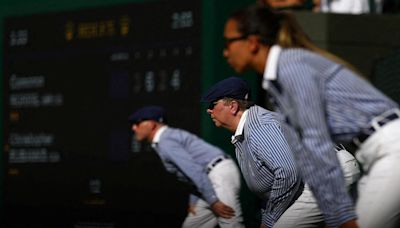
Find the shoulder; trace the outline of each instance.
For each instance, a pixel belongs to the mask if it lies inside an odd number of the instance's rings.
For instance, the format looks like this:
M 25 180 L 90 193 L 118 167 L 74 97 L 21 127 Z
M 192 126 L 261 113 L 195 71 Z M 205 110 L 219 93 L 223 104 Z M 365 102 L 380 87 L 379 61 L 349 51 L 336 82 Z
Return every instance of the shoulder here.
M 321 75 L 328 75 L 336 69 L 339 65 L 336 63 L 317 53 L 301 48 L 289 48 L 283 50 L 280 57 L 277 72 L 278 70 L 278 81 L 285 87 L 295 88 L 300 87 L 307 86 L 311 79 L 314 82 L 318 82 L 324 77 Z M 299 86 L 300 83 L 303 86 Z
M 266 109 L 256 105 L 250 108 L 248 114 L 248 119 L 250 124 L 257 125 L 261 125 L 273 123 L 277 123 L 279 124 L 283 119 L 283 118 L 280 114 Z
M 321 70 L 338 65 L 337 63 L 328 58 L 321 54 L 307 49 L 301 48 L 287 48 L 282 50 L 281 55 L 279 61 L 279 65 L 281 70 L 295 70 L 298 72 L 299 68 L 304 71 L 307 70 L 314 70 L 318 71 Z
M 167 141 L 173 143 L 181 143 L 197 141 L 202 141 L 197 135 L 186 130 L 178 128 L 175 128 L 169 127 L 163 134 L 161 137 L 160 141 Z
M 247 124 L 247 133 L 248 131 L 251 138 L 253 137 L 261 134 L 278 133 L 280 134 L 282 122 L 283 120 L 283 116 L 278 113 L 270 111 L 259 106 L 253 106 L 253 107 L 249 109 L 248 119 Z
M 173 138 L 181 136 L 188 136 L 193 135 L 193 134 L 183 129 L 171 127 L 168 127 L 165 131 L 162 136 L 166 138 Z
M 282 61 L 294 60 L 296 60 L 311 58 L 324 58 L 319 54 L 317 53 L 304 48 L 283 48 L 280 56 L 283 57 L 279 59 Z

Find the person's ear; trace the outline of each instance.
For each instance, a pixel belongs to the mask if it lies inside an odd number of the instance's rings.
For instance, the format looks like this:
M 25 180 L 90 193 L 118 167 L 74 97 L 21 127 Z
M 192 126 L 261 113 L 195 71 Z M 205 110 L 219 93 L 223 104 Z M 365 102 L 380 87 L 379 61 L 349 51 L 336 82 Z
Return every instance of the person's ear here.
M 234 101 L 232 101 L 230 105 L 230 112 L 235 115 L 236 115 L 239 110 L 239 106 L 238 102 Z
M 260 39 L 258 35 L 250 35 L 247 37 L 249 50 L 253 53 L 259 52 L 257 51 L 259 50 L 261 45 L 260 43 Z
M 158 124 L 156 121 L 151 121 L 151 129 L 154 130 L 157 128 Z

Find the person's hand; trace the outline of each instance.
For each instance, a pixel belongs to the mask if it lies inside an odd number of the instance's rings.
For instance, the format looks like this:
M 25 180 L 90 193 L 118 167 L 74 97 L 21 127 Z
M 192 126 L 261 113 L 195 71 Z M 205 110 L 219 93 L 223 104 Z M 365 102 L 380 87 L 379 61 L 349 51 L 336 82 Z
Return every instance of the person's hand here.
M 188 213 L 191 214 L 196 215 L 195 208 L 196 207 L 192 204 L 189 204 L 188 209 Z
M 260 226 L 260 228 L 266 228 L 266 225 L 265 227 L 262 223 Z
M 214 213 L 220 217 L 228 219 L 234 216 L 235 215 L 235 211 L 230 207 L 226 205 L 220 201 L 217 201 L 211 205 L 211 207 Z
M 353 219 L 353 220 L 348 221 L 340 225 L 340 228 L 358 228 L 358 223 L 357 225 L 356 220 Z

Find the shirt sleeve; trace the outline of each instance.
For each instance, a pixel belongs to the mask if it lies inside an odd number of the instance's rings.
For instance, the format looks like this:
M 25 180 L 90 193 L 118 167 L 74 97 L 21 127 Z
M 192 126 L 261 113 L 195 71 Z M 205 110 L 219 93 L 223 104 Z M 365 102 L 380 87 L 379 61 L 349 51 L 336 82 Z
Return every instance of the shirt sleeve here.
M 199 199 L 198 196 L 194 195 L 195 194 L 190 194 L 189 201 L 189 202 L 191 205 L 195 205 Z
M 302 176 L 311 189 L 325 218 L 326 223 L 331 227 L 337 227 L 341 224 L 352 219 L 356 218 L 352 201 L 346 190 L 343 174 L 330 135 L 325 114 L 324 91 L 322 83 L 317 79 L 319 75 L 307 64 L 296 64 L 297 68 L 292 70 L 298 73 L 292 77 L 288 77 L 284 78 L 282 84 L 284 92 L 288 93 L 291 101 L 290 106 L 290 113 L 285 113 L 290 117 L 291 125 L 296 130 L 302 143 L 300 147 L 297 145 L 291 146 L 298 149 L 294 153 L 296 159 L 302 172 Z
M 178 171 L 182 172 L 186 177 L 190 179 L 196 187 L 198 192 L 200 192 L 204 200 L 211 205 L 212 204 L 219 200 L 218 199 L 214 190 L 212 184 L 205 171 L 204 167 L 195 162 L 188 152 L 176 141 L 171 140 L 167 143 L 163 144 L 163 151 L 167 159 L 169 159 L 178 169 Z
M 294 159 L 288 144 L 283 135 L 280 127 L 278 123 L 268 123 L 260 126 L 258 130 L 261 134 L 257 134 L 257 137 L 252 138 L 253 151 L 255 151 L 256 155 L 265 169 L 269 169 L 273 175 L 273 181 L 269 197 L 266 203 L 265 208 L 262 212 L 262 223 L 267 227 L 272 227 L 275 223 L 292 203 L 301 192 L 301 186 L 302 186 Z

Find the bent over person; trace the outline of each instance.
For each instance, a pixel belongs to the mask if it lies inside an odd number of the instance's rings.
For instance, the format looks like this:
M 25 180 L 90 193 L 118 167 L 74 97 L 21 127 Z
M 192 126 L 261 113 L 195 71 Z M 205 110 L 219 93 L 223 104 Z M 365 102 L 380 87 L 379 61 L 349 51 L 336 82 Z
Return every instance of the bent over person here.
M 400 217 L 400 191 L 398 191 L 400 175 L 399 156 L 400 152 L 399 127 L 400 122 L 398 105 L 359 76 L 354 68 L 340 58 L 315 46 L 298 25 L 295 19 L 286 12 L 279 12 L 257 5 L 251 5 L 232 14 L 226 22 L 224 32 L 226 43 L 223 53 L 228 62 L 237 73 L 242 73 L 250 69 L 262 76 L 262 87 L 266 90 L 275 110 L 285 116 L 285 120 L 301 140 L 299 144 L 290 144 L 304 180 L 310 187 L 323 214 L 328 227 L 339 227 L 343 228 L 358 227 L 395 227 Z M 334 152 L 335 145 L 351 143 L 353 141 L 359 145 L 356 156 L 364 171 L 358 186 L 359 192 L 355 210 L 353 201 L 346 190 L 345 183 L 339 161 Z M 368 136 L 377 135 L 378 141 Z
M 299 139 L 295 133 L 283 120 L 283 116 L 278 113 L 272 112 L 253 104 L 249 98 L 250 90 L 246 81 L 236 77 L 231 77 L 217 83 L 206 92 L 202 99 L 203 103 L 209 101 L 210 105 L 207 110 L 217 127 L 223 127 L 234 133 L 231 143 L 236 147 L 236 155 L 245 180 L 251 190 L 266 201 L 262 216 L 262 227 L 287 228 L 310 228 L 325 227 L 324 219 L 315 199 L 308 185 L 304 185 L 304 191 L 302 191 L 302 183 L 293 154 L 286 140 L 299 145 Z M 345 175 L 347 186 L 354 184 L 360 173 L 355 158 L 345 150 L 337 150 L 337 155 Z
M 188 214 L 182 226 L 186 228 L 214 228 L 217 224 L 222 228 L 228 228 L 244 227 L 239 197 L 240 187 L 240 174 L 235 162 L 220 149 L 206 142 L 195 135 L 184 130 L 170 127 L 165 124 L 165 112 L 163 108 L 159 106 L 146 106 L 133 113 L 129 118 L 135 136 L 138 141 L 146 140 L 150 143 L 161 159 L 167 171 L 176 175 L 178 179 L 194 186 L 196 190 L 190 197 Z
M 261 227 L 273 227 L 281 217 L 281 216 L 296 200 L 302 193 L 304 185 L 299 176 L 294 158 L 284 137 L 281 130 L 281 122 L 276 114 L 268 111 L 258 106 L 254 106 L 248 101 L 249 93 L 249 89 L 247 83 L 243 80 L 235 77 L 231 77 L 218 83 L 208 90 L 201 101 L 211 103 L 207 110 L 211 117 L 217 127 L 223 127 L 231 131 L 234 135 L 231 142 L 235 147 L 236 156 L 243 175 L 250 190 L 266 202 L 262 210 L 262 221 Z

